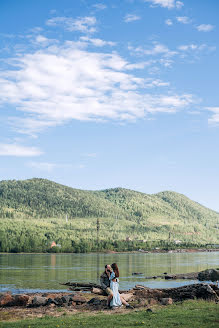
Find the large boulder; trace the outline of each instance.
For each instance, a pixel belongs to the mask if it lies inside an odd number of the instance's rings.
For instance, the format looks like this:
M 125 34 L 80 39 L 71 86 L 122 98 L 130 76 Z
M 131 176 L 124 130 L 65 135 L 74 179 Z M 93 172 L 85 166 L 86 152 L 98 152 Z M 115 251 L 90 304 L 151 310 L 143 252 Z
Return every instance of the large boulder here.
M 26 306 L 28 302 L 30 297 L 27 295 L 23 294 L 21 295 L 15 295 L 14 300 L 14 305 L 17 306 Z
M 14 297 L 9 293 L 4 293 L 6 294 L 2 294 L 0 297 L 0 307 L 8 306 L 12 306 L 14 303 Z
M 45 297 L 39 296 L 35 296 L 32 301 L 32 306 L 34 307 L 43 306 L 47 305 L 48 299 Z
M 86 298 L 83 296 L 79 294 L 77 294 L 72 297 L 72 301 L 76 303 L 77 304 L 82 304 L 87 302 Z
M 198 279 L 201 281 L 215 281 L 219 280 L 219 270 L 215 269 L 206 269 L 208 270 L 201 271 L 198 275 Z

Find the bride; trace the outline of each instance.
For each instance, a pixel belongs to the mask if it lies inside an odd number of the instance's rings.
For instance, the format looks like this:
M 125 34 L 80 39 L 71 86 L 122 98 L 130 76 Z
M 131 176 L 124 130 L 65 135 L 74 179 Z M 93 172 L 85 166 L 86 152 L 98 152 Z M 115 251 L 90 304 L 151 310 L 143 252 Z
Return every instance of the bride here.
M 108 302 L 108 304 L 111 308 L 118 307 L 122 306 L 123 303 L 126 307 L 127 308 L 134 308 L 130 305 L 129 305 L 119 293 L 119 271 L 118 267 L 116 263 L 111 264 L 111 268 L 108 272 L 110 283 L 110 288 L 113 292 L 113 295 L 109 295 L 108 298 L 107 304 Z

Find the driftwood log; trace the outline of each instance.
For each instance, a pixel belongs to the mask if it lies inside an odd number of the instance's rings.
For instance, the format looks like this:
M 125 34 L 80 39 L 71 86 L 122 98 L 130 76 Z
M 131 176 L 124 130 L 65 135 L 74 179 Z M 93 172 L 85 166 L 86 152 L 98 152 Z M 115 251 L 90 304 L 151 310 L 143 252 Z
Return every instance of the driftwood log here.
M 194 299 L 198 298 L 207 299 L 211 299 L 219 302 L 219 288 L 214 284 L 197 283 L 199 284 L 194 284 L 173 288 L 154 289 L 139 285 L 137 285 L 132 290 L 128 291 L 124 291 L 121 293 L 134 293 L 135 297 L 142 299 L 142 298 L 160 300 L 163 298 L 171 298 L 175 301 L 182 301 L 188 299 Z M 70 287 L 70 290 L 77 291 L 88 291 L 95 294 L 104 295 L 104 293 L 100 285 L 92 283 L 80 283 L 69 282 L 62 284 Z
M 142 298 L 151 299 L 161 300 L 163 298 L 172 298 L 175 302 L 177 301 L 181 301 L 189 299 L 194 299 L 199 298 L 211 300 L 219 301 L 219 289 L 216 285 L 212 284 L 208 284 L 198 283 L 200 284 L 195 284 L 178 287 L 174 288 L 160 289 L 153 289 L 142 286 L 136 286 L 134 289 L 134 293 L 137 298 L 142 299 Z
M 92 283 L 82 283 L 68 282 L 66 283 L 62 283 L 61 285 L 69 286 L 69 289 L 73 291 L 87 291 L 94 292 L 96 294 L 104 294 L 100 285 Z

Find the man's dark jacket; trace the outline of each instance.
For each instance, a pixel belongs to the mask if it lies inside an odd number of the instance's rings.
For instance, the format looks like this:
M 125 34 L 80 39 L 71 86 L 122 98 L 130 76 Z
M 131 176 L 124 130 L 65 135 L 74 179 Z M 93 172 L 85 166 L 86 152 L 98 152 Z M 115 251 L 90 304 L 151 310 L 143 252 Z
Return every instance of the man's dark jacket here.
M 103 272 L 101 276 L 100 277 L 100 283 L 103 290 L 104 290 L 110 286 L 110 283 L 108 275 L 107 276 L 106 272 Z

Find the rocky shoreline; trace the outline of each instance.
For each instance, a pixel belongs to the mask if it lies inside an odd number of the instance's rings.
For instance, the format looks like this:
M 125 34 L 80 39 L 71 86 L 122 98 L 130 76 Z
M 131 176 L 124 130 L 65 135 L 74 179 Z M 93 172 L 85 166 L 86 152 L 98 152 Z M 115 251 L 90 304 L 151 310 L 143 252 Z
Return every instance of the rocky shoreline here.
M 97 295 L 93 291 L 89 292 L 82 292 L 50 293 L 13 295 L 9 293 L 0 294 L 0 321 L 15 320 L 30 317 L 41 317 L 46 315 L 59 316 L 63 314 L 71 314 L 76 313 L 101 311 L 108 312 L 111 310 L 107 307 L 106 296 L 102 295 Z M 134 288 L 128 291 L 122 292 L 124 298 L 136 309 L 141 308 L 145 308 L 145 310 L 153 312 L 153 306 L 165 306 L 170 305 L 176 302 L 180 302 L 191 299 L 202 299 L 219 303 L 219 287 L 215 284 L 198 283 L 198 284 L 189 285 L 175 288 L 159 289 L 153 289 L 138 285 Z M 115 311 L 120 312 L 128 311 L 126 308 L 119 308 Z
M 173 274 L 163 273 L 162 275 L 152 276 L 145 277 L 145 279 L 155 279 L 159 278 L 167 280 L 173 279 L 172 280 L 182 279 L 189 280 L 209 281 L 219 281 L 219 269 L 209 269 L 199 272 L 185 273 L 177 274 Z M 140 273 L 133 273 L 133 275 L 138 274 L 142 274 Z
M 59 316 L 64 313 L 68 314 L 84 312 L 103 311 L 109 312 L 107 305 L 107 298 L 99 290 L 97 285 L 93 286 L 89 283 L 90 291 L 83 291 L 84 284 L 70 283 L 65 283 L 74 291 L 69 291 L 57 293 L 31 293 L 14 295 L 10 293 L 4 293 L 0 294 L 0 321 L 15 320 L 30 317 L 41 317 L 46 315 Z M 217 284 L 199 283 L 174 288 L 158 289 L 154 289 L 139 285 L 128 291 L 122 291 L 123 298 L 131 304 L 135 308 L 145 308 L 146 311 L 153 311 L 153 306 L 164 306 L 190 299 L 201 299 L 219 302 L 219 288 Z M 211 278 L 214 282 L 219 274 L 219 270 L 211 269 L 196 273 L 186 274 L 187 278 L 191 276 L 193 280 L 195 275 L 200 278 Z M 128 310 L 124 308 L 120 308 L 115 310 L 120 313 Z M 176 277 L 183 278 L 182 274 L 173 276 L 169 279 L 177 279 Z M 81 284 L 83 290 L 79 291 L 78 289 Z M 163 276 L 167 277 L 167 274 Z

